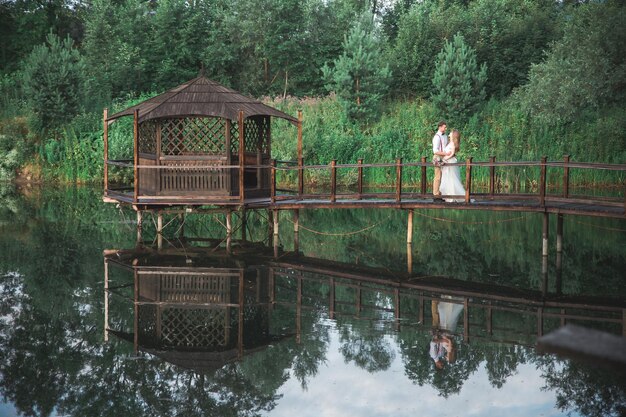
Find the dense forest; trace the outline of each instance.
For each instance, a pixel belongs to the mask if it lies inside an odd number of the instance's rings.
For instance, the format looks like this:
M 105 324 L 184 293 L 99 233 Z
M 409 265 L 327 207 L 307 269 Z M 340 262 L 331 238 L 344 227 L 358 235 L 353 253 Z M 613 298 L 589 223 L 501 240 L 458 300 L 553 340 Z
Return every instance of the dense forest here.
M 204 73 L 207 77 L 294 114 L 300 108 L 304 114 L 304 154 L 306 163 L 351 162 L 363 157 L 368 162 L 388 162 L 399 156 L 411 161 L 430 154 L 429 142 L 440 118 L 462 131 L 461 155 L 485 161 L 492 154 L 500 160 L 538 160 L 542 154 L 555 161 L 567 153 L 576 161 L 625 163 L 626 159 L 626 53 L 626 8 L 622 1 L 528 0 L 35 0 L 0 0 L 0 178 L 81 182 L 100 181 L 102 170 L 102 109 L 116 111 Z M 275 157 L 288 160 L 295 156 L 295 130 L 278 122 L 273 135 Z M 128 156 L 133 143 L 122 121 L 110 136 L 112 157 Z M 581 181 L 602 181 L 582 176 Z

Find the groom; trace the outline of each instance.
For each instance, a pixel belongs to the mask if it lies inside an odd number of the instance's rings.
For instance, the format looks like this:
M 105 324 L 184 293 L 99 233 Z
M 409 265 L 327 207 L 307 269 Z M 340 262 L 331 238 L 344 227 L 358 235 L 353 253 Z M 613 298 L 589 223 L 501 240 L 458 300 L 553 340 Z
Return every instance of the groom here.
M 445 133 L 447 128 L 446 122 L 442 120 L 438 124 L 438 129 L 432 140 L 433 150 L 433 162 L 435 165 L 435 174 L 433 186 L 433 194 L 436 200 L 441 200 L 440 186 L 442 174 L 441 166 L 441 162 L 445 154 L 444 150 L 448 142 L 448 138 Z

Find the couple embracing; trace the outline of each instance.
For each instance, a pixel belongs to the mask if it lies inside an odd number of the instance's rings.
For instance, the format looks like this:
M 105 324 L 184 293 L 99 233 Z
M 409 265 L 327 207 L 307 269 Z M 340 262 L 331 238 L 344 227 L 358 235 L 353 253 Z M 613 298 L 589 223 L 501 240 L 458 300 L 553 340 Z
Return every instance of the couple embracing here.
M 465 190 L 460 178 L 460 170 L 459 166 L 449 165 L 457 162 L 456 154 L 460 148 L 460 132 L 455 129 L 452 130 L 449 141 L 446 133 L 447 125 L 445 121 L 440 121 L 438 125 L 437 131 L 432 141 L 433 149 L 433 162 L 435 166 L 435 176 L 433 186 L 434 201 L 442 201 L 442 196 L 465 196 Z M 466 201 L 463 199 L 446 198 L 445 202 L 461 202 Z

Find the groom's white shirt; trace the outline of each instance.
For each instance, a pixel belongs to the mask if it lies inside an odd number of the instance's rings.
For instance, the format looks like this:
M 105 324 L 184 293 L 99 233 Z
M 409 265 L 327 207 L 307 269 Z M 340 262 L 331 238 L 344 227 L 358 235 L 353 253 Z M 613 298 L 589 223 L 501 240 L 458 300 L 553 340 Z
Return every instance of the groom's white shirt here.
M 432 140 L 433 150 L 433 154 L 434 154 L 439 151 L 443 151 L 447 145 L 448 143 L 448 138 L 446 134 L 441 134 L 438 130 Z

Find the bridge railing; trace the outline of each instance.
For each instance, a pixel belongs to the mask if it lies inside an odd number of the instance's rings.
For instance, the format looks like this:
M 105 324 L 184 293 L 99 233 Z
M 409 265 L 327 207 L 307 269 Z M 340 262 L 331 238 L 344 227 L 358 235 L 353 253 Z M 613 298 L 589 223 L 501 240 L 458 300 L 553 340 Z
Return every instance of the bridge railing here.
M 626 206 L 626 164 L 611 164 L 572 162 L 566 154 L 562 161 L 549 161 L 543 156 L 540 161 L 517 162 L 497 161 L 494 156 L 487 161 L 475 161 L 470 156 L 466 161 L 448 164 L 460 167 L 466 194 L 446 197 L 468 205 L 474 200 L 485 200 L 514 199 L 536 201 L 541 207 L 545 206 L 547 200 L 587 203 L 594 201 L 607 205 Z M 339 199 L 361 200 L 366 199 L 387 199 L 401 204 L 402 200 L 432 198 L 432 181 L 435 166 L 423 156 L 419 162 L 408 162 L 398 159 L 392 163 L 365 163 L 360 158 L 357 163 L 339 164 L 334 159 L 327 165 L 305 165 L 292 161 L 273 161 L 271 169 L 271 201 L 314 199 L 326 200 L 333 204 Z M 592 187 L 578 185 L 572 188 L 570 180 L 572 170 L 592 170 L 598 173 L 611 173 L 610 195 L 601 195 Z M 365 170 L 383 170 L 387 183 L 367 185 Z M 305 176 L 318 179 L 317 184 L 305 186 Z M 482 171 L 478 181 L 476 172 L 480 170 L 488 170 L 488 174 Z M 339 179 L 341 173 L 349 179 L 343 182 Z M 580 190 L 588 191 L 586 195 L 580 194 Z M 510 176 L 512 170 L 517 172 Z

